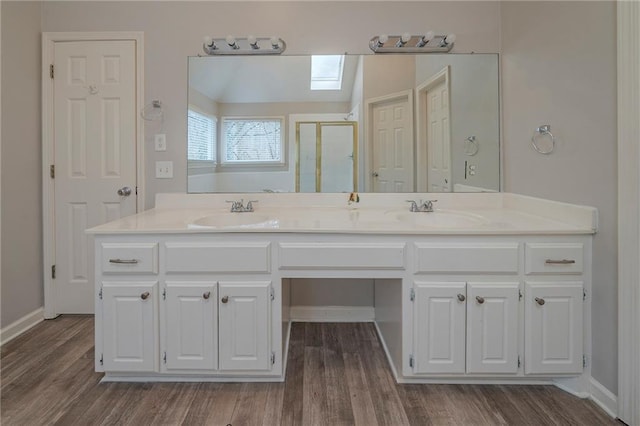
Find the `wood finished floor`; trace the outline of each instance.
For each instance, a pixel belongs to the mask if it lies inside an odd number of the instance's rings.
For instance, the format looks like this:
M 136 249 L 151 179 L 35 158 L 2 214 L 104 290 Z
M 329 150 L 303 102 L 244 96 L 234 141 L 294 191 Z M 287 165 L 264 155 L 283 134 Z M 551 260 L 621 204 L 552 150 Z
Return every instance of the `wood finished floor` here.
M 353 425 L 561 425 L 618 425 L 592 402 L 574 397 L 552 386 L 414 385 L 395 384 L 373 325 L 366 323 L 339 324 L 297 323 L 293 325 L 285 383 L 104 383 L 98 383 L 102 375 L 93 371 L 93 316 L 64 316 L 45 322 L 3 346 L 1 352 L 1 425 L 97 425 L 101 424 L 152 425 Z

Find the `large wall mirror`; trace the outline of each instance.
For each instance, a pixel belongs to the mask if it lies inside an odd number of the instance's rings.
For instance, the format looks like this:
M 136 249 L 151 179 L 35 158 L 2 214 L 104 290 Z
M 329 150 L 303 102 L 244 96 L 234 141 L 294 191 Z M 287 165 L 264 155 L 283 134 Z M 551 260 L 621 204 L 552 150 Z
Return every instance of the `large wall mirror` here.
M 500 164 L 498 54 L 448 54 L 384 55 L 259 56 L 189 57 L 188 134 L 188 192 L 445 192 L 499 191 L 500 187 Z

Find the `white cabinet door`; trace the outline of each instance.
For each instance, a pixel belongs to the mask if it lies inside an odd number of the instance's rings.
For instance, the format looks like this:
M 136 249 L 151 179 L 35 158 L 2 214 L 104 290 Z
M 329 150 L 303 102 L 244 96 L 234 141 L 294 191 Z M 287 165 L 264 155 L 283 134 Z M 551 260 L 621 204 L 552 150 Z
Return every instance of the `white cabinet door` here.
M 518 319 L 519 283 L 485 283 L 469 282 L 467 289 L 467 373 L 518 373 Z
M 164 345 L 166 369 L 194 369 L 211 370 L 217 368 L 217 303 L 216 282 L 167 282 L 165 289 L 165 299 L 163 313 L 163 323 L 166 339 Z
M 219 362 L 220 370 L 258 370 L 263 371 L 271 369 L 271 282 L 219 282 Z
M 465 338 L 466 284 L 462 282 L 415 282 L 414 319 L 414 373 L 465 373 Z
M 158 363 L 158 329 L 157 325 L 158 317 L 157 307 L 158 299 L 158 282 L 103 282 L 102 291 L 103 311 L 102 315 L 103 337 L 103 354 L 105 371 L 124 372 L 131 371 L 142 372 L 157 371 Z
M 525 282 L 525 374 L 581 374 L 583 369 L 583 282 Z

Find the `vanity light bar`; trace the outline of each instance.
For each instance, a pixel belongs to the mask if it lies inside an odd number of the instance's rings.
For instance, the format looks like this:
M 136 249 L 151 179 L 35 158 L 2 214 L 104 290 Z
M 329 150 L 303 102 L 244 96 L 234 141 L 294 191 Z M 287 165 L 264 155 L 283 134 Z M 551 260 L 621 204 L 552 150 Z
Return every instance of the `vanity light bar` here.
M 369 42 L 370 49 L 375 53 L 445 53 L 450 51 L 453 47 L 456 38 L 455 34 L 443 35 L 435 35 L 431 30 L 424 35 L 411 35 L 407 33 L 400 35 L 389 35 L 383 34 L 373 37 Z
M 275 37 L 259 37 L 249 36 L 245 38 L 238 38 L 230 35 L 224 38 L 220 38 L 204 37 L 203 44 L 203 50 L 208 55 L 275 55 L 282 54 L 286 48 L 286 43 L 281 38 Z

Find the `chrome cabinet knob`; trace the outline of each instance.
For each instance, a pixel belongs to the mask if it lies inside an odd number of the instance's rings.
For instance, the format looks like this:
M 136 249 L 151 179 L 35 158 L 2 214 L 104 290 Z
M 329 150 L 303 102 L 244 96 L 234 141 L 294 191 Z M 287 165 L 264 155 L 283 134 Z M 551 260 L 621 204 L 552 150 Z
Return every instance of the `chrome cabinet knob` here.
M 126 197 L 131 195 L 132 191 L 133 190 L 129 187 L 125 186 L 117 190 L 117 194 L 120 196 L 124 196 Z
M 221 300 L 221 302 L 226 304 L 228 302 L 229 298 L 228 296 L 223 296 Z
M 485 299 L 484 298 L 480 296 L 476 296 L 476 299 L 479 304 L 483 304 L 485 301 Z
M 149 292 L 145 292 L 143 293 L 142 293 L 140 297 L 141 297 L 142 300 L 147 300 L 150 295 L 150 293 Z
M 458 294 L 457 297 L 460 302 L 464 302 L 466 299 L 465 295 L 461 294 Z
M 210 298 L 210 296 L 211 292 L 209 291 L 208 291 L 203 294 L 203 298 L 206 300 Z
M 535 303 L 537 303 L 541 306 L 545 304 L 545 300 L 543 298 L 539 298 L 537 297 L 533 299 L 537 302 Z
M 379 173 L 377 172 L 372 172 L 372 176 L 376 178 L 379 177 Z

